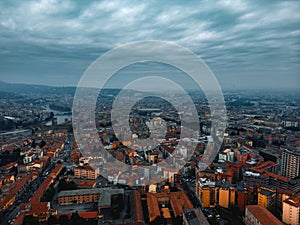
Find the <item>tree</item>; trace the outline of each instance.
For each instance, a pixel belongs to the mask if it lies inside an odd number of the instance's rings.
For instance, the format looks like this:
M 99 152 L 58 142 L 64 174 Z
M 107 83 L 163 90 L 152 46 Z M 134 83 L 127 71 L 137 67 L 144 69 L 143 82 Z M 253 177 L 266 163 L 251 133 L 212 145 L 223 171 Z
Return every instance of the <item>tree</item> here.
M 77 187 L 76 183 L 72 181 L 68 182 L 64 179 L 61 179 L 59 183 L 58 188 L 59 192 L 61 190 L 73 190 L 77 189 Z
M 85 224 L 85 220 L 79 216 L 78 212 L 72 213 L 72 216 L 71 216 L 69 225 L 80 225 Z
M 39 225 L 39 223 L 38 218 L 37 218 L 32 215 L 28 215 L 26 216 L 25 216 L 23 221 L 23 225 Z
M 47 224 L 50 225 L 58 224 L 58 222 L 57 218 L 51 215 L 48 219 Z
M 66 225 L 70 223 L 69 222 L 68 216 L 64 215 L 61 215 L 58 220 L 58 223 L 62 225 Z

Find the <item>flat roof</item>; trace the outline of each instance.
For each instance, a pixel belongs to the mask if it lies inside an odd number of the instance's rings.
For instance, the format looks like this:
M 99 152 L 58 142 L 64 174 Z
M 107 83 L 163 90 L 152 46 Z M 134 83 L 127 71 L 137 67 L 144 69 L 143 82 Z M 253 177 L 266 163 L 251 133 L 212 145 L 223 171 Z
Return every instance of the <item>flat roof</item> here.
M 100 197 L 98 203 L 98 207 L 111 206 L 111 196 L 114 195 L 120 194 L 124 195 L 124 189 L 112 189 L 108 188 L 104 189 L 102 187 L 102 193 L 101 191 Z
M 86 189 L 72 190 L 68 190 L 59 192 L 58 197 L 64 197 L 80 195 L 97 194 L 99 194 L 103 191 L 99 188 L 95 188 L 91 189 Z

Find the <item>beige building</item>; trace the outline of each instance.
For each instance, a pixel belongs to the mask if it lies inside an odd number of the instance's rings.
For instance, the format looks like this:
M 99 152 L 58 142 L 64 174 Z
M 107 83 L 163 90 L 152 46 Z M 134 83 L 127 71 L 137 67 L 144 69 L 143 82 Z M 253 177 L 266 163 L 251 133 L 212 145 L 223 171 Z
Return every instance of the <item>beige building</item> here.
M 106 208 L 111 206 L 111 199 L 112 195 L 122 194 L 124 197 L 124 189 L 102 188 L 94 188 L 90 189 L 85 189 L 73 190 L 61 191 L 58 195 L 58 203 L 61 205 L 75 204 L 88 203 L 97 203 L 98 201 L 98 206 L 99 210 L 102 208 Z
M 74 177 L 77 178 L 82 178 L 93 179 L 97 179 L 100 174 L 99 173 L 99 169 L 93 169 L 90 165 L 86 164 L 83 166 L 79 166 L 74 169 Z
M 246 206 L 245 217 L 245 224 L 248 225 L 283 225 L 283 223 L 278 220 L 272 213 L 265 208 L 261 206 L 257 205 L 248 205 Z
M 296 196 L 298 197 L 292 197 L 288 199 L 287 199 L 283 202 L 283 206 L 282 221 L 287 224 L 294 225 L 299 225 L 300 223 L 300 213 L 299 215 L 300 207 L 300 196 Z
M 61 191 L 58 195 L 58 203 L 61 205 L 74 204 L 89 203 L 94 202 L 98 202 L 100 197 L 101 189 L 97 188 L 92 188 L 94 189 L 83 189 L 67 191 Z
M 169 168 L 165 168 L 164 171 L 164 179 L 170 182 L 170 183 L 174 183 L 175 182 L 176 176 L 180 175 L 179 174 L 179 170 L 177 169 Z

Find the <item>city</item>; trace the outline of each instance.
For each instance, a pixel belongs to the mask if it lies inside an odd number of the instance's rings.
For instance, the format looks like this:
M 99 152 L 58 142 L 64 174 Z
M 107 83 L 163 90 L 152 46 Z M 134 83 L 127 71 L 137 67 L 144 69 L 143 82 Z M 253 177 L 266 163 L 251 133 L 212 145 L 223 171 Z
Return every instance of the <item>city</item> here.
M 243 224 L 257 216 L 263 215 L 265 220 L 295 224 L 299 223 L 298 215 L 300 204 L 300 198 L 298 194 L 300 190 L 299 149 L 300 144 L 299 111 L 300 96 L 289 96 L 285 93 L 266 93 L 244 92 L 232 92 L 224 93 L 228 114 L 227 126 L 222 146 L 217 156 L 207 169 L 201 171 L 198 166 L 210 137 L 210 119 L 207 112 L 207 104 L 200 95 L 193 96 L 198 107 L 201 131 L 202 135 L 196 140 L 197 146 L 191 157 L 181 170 L 165 168 L 160 172 L 161 182 L 148 184 L 144 181 L 151 178 L 152 171 L 143 171 L 142 177 L 126 176 L 99 155 L 103 173 L 89 165 L 96 159 L 83 157 L 73 135 L 70 114 L 56 111 L 48 123 L 51 110 L 44 105 L 51 104 L 56 98 L 63 99 L 67 98 L 66 94 L 57 92 L 55 96 L 48 95 L 47 100 L 33 101 L 39 97 L 38 91 L 34 96 L 22 94 L 22 98 L 13 98 L 10 93 L 10 107 L 5 107 L 7 100 L 2 103 L 3 125 L 10 123 L 18 128 L 19 132 L 6 131 L 1 133 L 1 216 L 3 224 L 65 224 L 64 219 L 71 224 L 77 224 L 73 220 L 80 218 L 86 224 L 181 224 L 186 220 L 200 221 L 204 224 Z M 161 161 L 171 153 L 175 159 L 180 160 L 188 151 L 183 148 L 176 149 L 180 131 L 177 114 L 169 105 L 152 98 L 140 103 L 133 112 L 132 123 L 143 123 L 153 116 L 168 117 L 168 132 L 157 148 L 151 151 L 131 150 L 131 143 L 123 144 L 117 139 L 112 130 L 108 112 L 112 101 L 107 98 L 99 105 L 96 119 L 101 125 L 98 131 L 99 137 L 104 144 L 107 151 L 117 159 L 127 164 L 136 165 L 135 170 L 139 170 L 139 166 L 148 165 Z M 22 122 L 31 119 L 33 114 L 42 120 L 30 125 Z M 136 125 L 138 136 L 147 135 L 148 130 Z M 26 111 L 24 118 L 17 115 L 22 109 Z M 160 126 L 159 119 L 148 126 Z M 115 90 L 105 90 L 113 98 Z M 24 108 L 25 102 L 32 102 L 31 106 Z M 152 107 L 158 102 L 161 110 Z M 57 117 L 64 117 L 59 123 Z M 148 110 L 138 110 L 145 106 Z
M 0 8 L 0 225 L 300 225 L 300 33 L 300 1 L 289 0 L 275 1 L 241 0 L 140 1 L 136 0 L 95 0 L 81 1 L 35 0 L 21 1 L 1 0 Z

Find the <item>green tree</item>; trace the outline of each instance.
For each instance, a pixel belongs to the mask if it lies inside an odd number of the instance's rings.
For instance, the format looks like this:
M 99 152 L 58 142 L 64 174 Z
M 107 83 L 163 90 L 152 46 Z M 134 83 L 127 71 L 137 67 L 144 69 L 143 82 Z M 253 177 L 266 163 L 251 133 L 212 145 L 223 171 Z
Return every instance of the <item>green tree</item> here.
M 39 219 L 31 215 L 26 215 L 28 216 L 25 216 L 23 221 L 23 225 L 38 225 L 40 224 L 38 220 Z
M 68 216 L 64 215 L 61 215 L 58 220 L 58 223 L 62 225 L 68 225 L 69 223 L 69 221 Z
M 56 217 L 51 215 L 48 219 L 47 224 L 50 225 L 58 224 L 58 221 Z
M 72 213 L 72 216 L 71 216 L 69 225 L 81 225 L 85 224 L 85 220 L 79 216 L 78 212 Z

